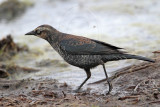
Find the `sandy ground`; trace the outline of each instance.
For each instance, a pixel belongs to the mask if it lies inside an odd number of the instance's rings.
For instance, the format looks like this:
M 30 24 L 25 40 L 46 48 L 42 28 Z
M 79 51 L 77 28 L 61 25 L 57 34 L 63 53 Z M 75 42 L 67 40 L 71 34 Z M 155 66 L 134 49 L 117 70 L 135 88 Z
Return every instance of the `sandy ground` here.
M 56 80 L 50 79 L 28 80 L 30 79 L 24 80 L 18 80 L 12 81 L 4 79 L 0 79 L 0 106 L 16 106 L 14 107 L 21 106 L 31 106 L 35 107 L 40 106 L 67 107 L 133 107 L 137 106 L 142 107 L 158 107 L 160 104 L 160 69 L 160 58 L 156 58 L 156 63 L 142 63 L 138 65 L 135 65 L 127 67 L 117 71 L 111 78 L 114 90 L 113 91 L 110 95 L 106 95 L 100 94 L 97 92 L 91 93 L 90 90 L 84 90 L 78 93 L 74 93 L 72 87 L 67 85 L 67 83 L 60 83 Z M 102 84 L 106 84 L 106 81 L 99 81 L 101 82 L 94 83 L 91 85 Z

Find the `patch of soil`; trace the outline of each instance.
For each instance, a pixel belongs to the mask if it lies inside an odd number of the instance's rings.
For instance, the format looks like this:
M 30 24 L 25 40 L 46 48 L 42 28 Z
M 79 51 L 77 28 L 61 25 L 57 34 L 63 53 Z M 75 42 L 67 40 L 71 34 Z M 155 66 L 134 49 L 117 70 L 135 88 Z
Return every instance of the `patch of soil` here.
M 96 96 L 88 93 L 90 92 L 75 93 L 72 93 L 72 88 L 65 83 L 59 83 L 55 80 L 23 80 L 19 81 L 15 80 L 16 81 L 1 80 L 0 87 L 1 91 L 0 92 L 1 96 L 0 97 L 0 106 L 27 106 L 60 106 L 58 107 L 66 106 L 77 106 L 79 105 L 83 107 L 95 105 L 96 105 L 100 102 L 96 98 L 101 96 L 94 97 Z M 103 99 L 104 96 L 101 97 L 103 98 L 98 99 L 101 101 L 101 105 L 103 101 L 106 102 Z
M 73 91 L 72 87 L 68 85 L 65 83 L 60 83 L 57 81 L 52 79 L 26 80 L 13 81 L 5 80 L 0 80 L 0 106 L 42 106 L 71 107 L 92 107 L 90 106 L 97 107 L 139 107 L 144 107 L 148 106 L 157 107 L 160 105 L 160 70 L 160 58 L 156 58 L 156 63 L 142 63 L 138 65 L 135 65 L 118 70 L 116 74 L 110 78 L 112 81 L 113 86 L 113 90 L 110 95 L 107 95 L 99 94 L 99 92 L 92 92 L 92 93 L 88 90 L 84 90 L 83 92 L 75 93 Z M 94 83 L 94 85 L 99 84 L 105 84 L 105 87 L 107 82 L 105 81 L 102 81 Z

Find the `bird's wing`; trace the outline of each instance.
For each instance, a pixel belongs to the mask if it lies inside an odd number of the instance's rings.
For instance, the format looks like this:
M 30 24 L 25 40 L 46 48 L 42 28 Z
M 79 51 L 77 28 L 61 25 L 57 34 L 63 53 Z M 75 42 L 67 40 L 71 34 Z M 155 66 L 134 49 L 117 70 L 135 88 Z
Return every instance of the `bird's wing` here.
M 70 54 L 77 55 L 102 55 L 111 54 L 124 53 L 121 51 L 117 49 L 123 49 L 106 43 L 104 42 L 99 41 L 78 36 L 68 35 L 69 36 L 65 36 L 60 42 L 60 48 L 64 51 L 65 51 Z

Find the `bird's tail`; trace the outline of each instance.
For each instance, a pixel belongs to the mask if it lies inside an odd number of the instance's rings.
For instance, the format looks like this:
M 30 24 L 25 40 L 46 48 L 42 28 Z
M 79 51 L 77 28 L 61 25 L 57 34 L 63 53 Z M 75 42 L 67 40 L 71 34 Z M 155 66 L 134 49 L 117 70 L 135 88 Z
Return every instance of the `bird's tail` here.
M 126 57 L 128 59 L 136 59 L 150 62 L 155 62 L 155 60 L 144 57 L 136 55 L 126 54 L 122 54 L 122 56 Z
M 105 60 L 105 62 L 110 61 L 120 60 L 127 59 L 136 59 L 150 62 L 156 62 L 154 60 L 144 57 L 136 55 L 126 54 L 113 54 L 115 55 L 108 56 L 108 55 L 104 58 Z

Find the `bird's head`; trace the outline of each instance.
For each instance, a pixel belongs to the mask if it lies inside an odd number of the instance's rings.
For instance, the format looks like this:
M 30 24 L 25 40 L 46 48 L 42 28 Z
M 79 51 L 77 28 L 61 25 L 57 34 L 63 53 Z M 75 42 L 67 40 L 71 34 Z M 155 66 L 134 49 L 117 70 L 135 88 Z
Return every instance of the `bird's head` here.
M 51 26 L 49 25 L 42 25 L 38 27 L 32 31 L 29 32 L 24 35 L 34 35 L 41 38 L 45 39 L 49 38 L 47 37 L 55 34 L 58 32 L 58 31 Z

